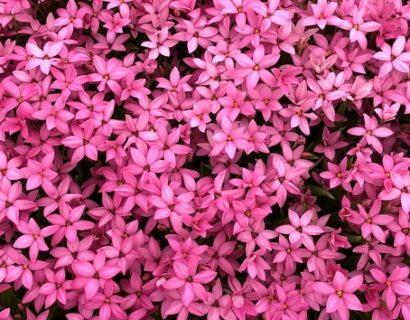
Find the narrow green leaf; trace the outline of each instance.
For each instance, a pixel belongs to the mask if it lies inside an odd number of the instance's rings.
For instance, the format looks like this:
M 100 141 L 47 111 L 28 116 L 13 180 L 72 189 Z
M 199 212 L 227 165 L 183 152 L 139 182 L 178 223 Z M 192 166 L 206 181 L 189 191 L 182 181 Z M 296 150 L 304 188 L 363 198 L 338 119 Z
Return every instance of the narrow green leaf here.
M 318 196 L 322 196 L 330 199 L 335 200 L 335 198 L 332 193 L 320 187 L 312 185 L 312 186 L 309 187 L 312 192 L 312 194 Z

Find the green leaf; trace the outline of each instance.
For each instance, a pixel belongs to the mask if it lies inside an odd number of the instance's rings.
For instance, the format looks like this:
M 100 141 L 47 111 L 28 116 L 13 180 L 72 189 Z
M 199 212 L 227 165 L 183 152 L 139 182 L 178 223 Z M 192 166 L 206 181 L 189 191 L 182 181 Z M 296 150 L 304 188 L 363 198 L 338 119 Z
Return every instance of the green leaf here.
M 14 312 L 12 313 L 16 312 L 18 307 L 19 301 L 14 290 L 13 289 L 9 289 L 1 293 L 0 294 L 0 306 L 6 308 L 12 308 L 10 309 Z
M 330 199 L 335 200 L 335 198 L 332 193 L 320 187 L 313 185 L 312 185 L 309 187 L 312 192 L 312 194 L 318 196 L 322 196 Z

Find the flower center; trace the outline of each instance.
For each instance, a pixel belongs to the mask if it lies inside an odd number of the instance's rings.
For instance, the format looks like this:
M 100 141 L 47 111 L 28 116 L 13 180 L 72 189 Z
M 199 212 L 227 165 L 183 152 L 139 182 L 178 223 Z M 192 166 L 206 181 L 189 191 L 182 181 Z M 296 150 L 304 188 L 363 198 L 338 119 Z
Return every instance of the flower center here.
M 186 279 L 187 282 L 193 282 L 193 280 L 191 276 L 188 276 Z
M 359 29 L 359 25 L 358 24 L 354 24 L 353 27 L 354 29 L 358 30 Z
M 402 231 L 404 234 L 408 235 L 409 233 L 409 228 L 403 228 Z
M 256 64 L 253 69 L 256 71 L 260 71 L 260 67 L 259 64 Z
M 344 296 L 343 295 L 343 291 L 339 290 L 335 292 L 337 293 L 336 294 L 340 297 Z

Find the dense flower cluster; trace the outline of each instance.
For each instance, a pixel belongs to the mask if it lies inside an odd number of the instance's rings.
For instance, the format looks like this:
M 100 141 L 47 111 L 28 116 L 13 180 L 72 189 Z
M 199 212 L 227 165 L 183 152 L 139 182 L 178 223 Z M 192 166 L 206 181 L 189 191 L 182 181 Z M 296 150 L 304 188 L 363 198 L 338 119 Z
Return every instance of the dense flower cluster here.
M 328 319 L 410 319 L 410 160 L 408 152 L 410 145 L 410 4 L 397 0 L 0 0 L 0 319 L 144 320 L 165 318 L 223 320 L 267 319 L 271 320 Z

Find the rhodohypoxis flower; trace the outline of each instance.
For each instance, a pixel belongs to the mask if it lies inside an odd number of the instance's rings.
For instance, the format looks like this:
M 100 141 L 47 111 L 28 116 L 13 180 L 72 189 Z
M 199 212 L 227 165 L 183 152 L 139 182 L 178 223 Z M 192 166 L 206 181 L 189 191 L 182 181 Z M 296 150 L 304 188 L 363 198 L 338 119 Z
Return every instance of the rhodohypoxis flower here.
M 311 224 L 313 213 L 309 210 L 304 213 L 301 217 L 293 210 L 289 210 L 288 217 L 291 224 L 279 226 L 276 231 L 283 234 L 288 234 L 290 243 L 294 244 L 300 241 L 304 244 L 305 247 L 309 249 L 313 249 L 314 245 L 312 235 L 318 235 L 324 232 L 322 228 L 317 225 Z
M 60 242 L 65 237 L 69 242 L 73 242 L 77 240 L 77 232 L 80 231 L 89 230 L 93 228 L 94 224 L 93 222 L 84 220 L 80 220 L 82 214 L 85 208 L 84 205 L 72 208 L 63 202 L 59 207 L 59 214 L 51 214 L 47 216 L 47 220 L 51 222 L 54 226 L 59 226 L 59 229 L 54 233 L 53 237 L 52 244 L 56 244 Z
M 195 298 L 205 300 L 207 299 L 207 293 L 203 285 L 212 281 L 217 275 L 215 271 L 210 270 L 197 272 L 198 264 L 194 263 L 187 265 L 184 263 L 177 261 L 173 262 L 173 270 L 175 275 L 166 281 L 162 286 L 166 289 L 179 289 L 183 292 L 181 298 L 184 305 L 189 306 L 193 302 Z
M 349 319 L 349 310 L 363 310 L 363 307 L 359 300 L 354 293 L 356 291 L 360 288 L 363 282 L 363 275 L 355 275 L 348 279 L 342 272 L 336 271 L 331 284 L 324 282 L 314 282 L 312 285 L 313 289 L 326 297 L 326 313 L 337 313 L 340 319 L 346 320 Z
M 194 210 L 190 204 L 193 197 L 192 193 L 183 193 L 177 196 L 175 196 L 170 186 L 163 185 L 161 189 L 161 196 L 153 196 L 148 200 L 158 209 L 156 209 L 154 218 L 158 220 L 162 219 L 169 218 L 170 221 L 175 231 L 178 233 L 182 231 L 182 216 L 192 214 Z
M 407 253 L 408 255 L 410 251 L 410 218 L 408 213 L 407 213 L 403 210 L 399 210 L 399 214 L 398 219 L 391 222 L 388 226 L 388 228 L 394 232 L 394 246 L 397 247 L 404 246 Z
M 117 96 L 121 96 L 122 88 L 118 81 L 127 76 L 128 70 L 123 67 L 121 61 L 115 58 L 106 61 L 97 55 L 93 56 L 93 64 L 97 72 L 89 75 L 90 80 L 94 82 L 99 82 L 98 89 L 103 92 L 107 85 Z
M 363 238 L 368 238 L 370 234 L 377 238 L 380 242 L 385 243 L 386 239 L 385 233 L 383 231 L 380 226 L 387 225 L 393 221 L 393 217 L 385 214 L 380 214 L 382 203 L 381 199 L 376 199 L 373 203 L 368 213 L 363 206 L 359 204 L 358 206 L 361 219 L 361 230 Z
M 382 190 L 378 197 L 382 200 L 392 200 L 400 198 L 402 208 L 406 213 L 410 213 L 410 175 L 408 174 L 403 175 L 397 174 L 392 174 L 392 182 L 393 186 L 388 188 L 387 190 Z
M 19 168 L 23 162 L 21 158 L 17 157 L 15 157 L 8 159 L 7 155 L 2 151 L 0 149 L 0 165 L 1 163 L 0 172 L 0 183 L 2 182 L 1 181 L 6 179 L 11 180 L 18 180 L 21 178 L 21 174 Z
M 43 73 L 48 75 L 50 73 L 50 69 L 52 65 L 56 65 L 58 61 L 56 57 L 62 49 L 64 44 L 63 42 L 47 42 L 41 50 L 36 43 L 30 41 L 27 45 L 27 52 L 32 56 L 28 62 L 26 66 L 27 69 L 32 69 L 40 66 L 40 69 Z
M 362 316 L 376 320 L 410 318 L 410 284 L 408 277 L 410 190 L 410 124 L 409 37 L 410 5 L 402 1 L 306 0 L 224 0 L 206 1 L 184 0 L 126 0 L 56 1 L 0 0 L 0 277 L 0 318 L 38 320 L 65 318 L 72 320 L 146 320 L 154 318 L 186 320 L 198 317 L 213 320 L 279 319 L 302 320 L 309 318 L 343 320 Z
M 47 282 L 41 286 L 38 292 L 47 296 L 45 303 L 46 308 L 52 305 L 56 300 L 63 304 L 65 304 L 67 300 L 67 292 L 66 290 L 70 289 L 69 281 L 65 280 L 65 273 L 64 269 L 60 269 L 55 274 L 51 269 L 45 268 L 44 272 Z
M 279 234 L 279 243 L 272 243 L 272 247 L 276 252 L 275 256 L 272 263 L 285 263 L 285 270 L 290 273 L 294 271 L 296 267 L 296 263 L 302 263 L 304 258 L 309 256 L 309 252 L 304 248 L 300 248 L 300 244 L 292 244 L 283 236 Z
M 333 160 L 335 156 L 335 151 L 338 149 L 344 148 L 348 145 L 347 142 L 343 141 L 340 140 L 341 134 L 340 132 L 336 132 L 330 133 L 329 129 L 325 128 L 323 132 L 323 135 L 322 140 L 323 144 L 319 144 L 315 147 L 314 151 L 316 152 L 323 153 L 329 160 Z
M 124 299 L 120 296 L 114 293 L 118 293 L 118 286 L 112 283 L 107 283 L 104 287 L 103 293 L 97 293 L 92 300 L 87 303 L 86 306 L 91 309 L 99 309 L 99 319 L 105 320 L 109 320 L 113 316 L 120 320 L 124 320 L 128 318 L 124 310 L 120 306 Z
M 98 156 L 97 146 L 99 146 L 105 138 L 101 135 L 93 135 L 94 130 L 94 126 L 89 122 L 83 129 L 76 126 L 71 128 L 73 135 L 65 138 L 61 142 L 61 143 L 71 148 L 75 148 L 73 153 L 71 159 L 72 164 L 76 164 L 85 156 L 92 160 L 96 161 Z
M 396 304 L 397 299 L 397 295 L 410 296 L 410 284 L 404 280 L 408 280 L 409 273 L 409 269 L 407 266 L 403 267 L 398 266 L 392 270 L 390 276 L 387 276 L 386 273 L 376 268 L 369 269 L 372 276 L 380 285 L 383 290 L 383 298 L 388 308 L 392 310 Z
M 244 133 L 244 128 L 236 126 L 236 123 L 232 123 L 229 119 L 223 118 L 221 122 L 221 130 L 216 131 L 212 137 L 216 142 L 210 154 L 212 156 L 218 155 L 223 150 L 225 151 L 229 158 L 233 159 L 235 155 L 236 149 L 245 149 L 248 145 L 247 141 L 244 138 L 243 131 Z
M 170 56 L 170 48 L 176 45 L 178 41 L 173 39 L 169 37 L 169 32 L 168 27 L 165 27 L 160 30 L 158 34 L 156 33 L 148 33 L 147 35 L 150 41 L 146 41 L 141 43 L 142 46 L 146 47 L 151 49 L 148 57 L 151 59 L 156 59 L 160 54 L 164 56 Z
M 381 25 L 374 21 L 364 21 L 365 7 L 358 8 L 354 5 L 352 13 L 352 21 L 343 21 L 344 26 L 342 27 L 345 29 L 350 30 L 349 34 L 349 38 L 352 43 L 356 41 L 358 42 L 362 50 L 366 50 L 368 41 L 367 42 L 366 33 L 370 32 L 374 32 L 380 29 Z
M 106 264 L 106 255 L 102 252 L 98 252 L 95 256 L 92 263 L 85 261 L 76 261 L 72 263 L 73 272 L 77 277 L 73 281 L 72 285 L 76 288 L 83 288 L 85 296 L 88 300 L 94 297 L 98 293 L 99 288 L 103 288 L 107 281 L 111 280 L 114 276 L 120 272 L 120 268 L 117 266 Z
M 33 190 L 41 185 L 43 189 L 47 192 L 51 192 L 52 188 L 52 180 L 57 177 L 57 173 L 51 169 L 54 159 L 54 153 L 48 153 L 42 158 L 41 162 L 29 159 L 27 163 L 27 167 L 21 170 L 22 174 L 27 178 L 26 189 L 29 190 Z
M 386 43 L 381 46 L 381 51 L 377 52 L 372 56 L 376 59 L 382 61 L 382 65 L 379 72 L 380 78 L 385 76 L 394 69 L 400 72 L 407 73 L 409 72 L 410 58 L 410 52 L 403 52 L 405 49 L 406 40 L 404 36 L 399 36 L 394 42 L 392 46 Z
M 340 19 L 335 16 L 334 13 L 337 7 L 337 3 L 333 2 L 329 2 L 326 0 L 318 0 L 318 2 L 314 4 L 310 4 L 311 8 L 313 12 L 313 16 L 309 16 L 305 18 L 302 22 L 305 26 L 309 26 L 317 24 L 319 28 L 324 29 L 327 24 L 328 23 L 332 25 L 337 25 L 340 23 Z
M 17 225 L 21 224 L 20 223 L 20 210 L 31 210 L 36 208 L 36 203 L 30 200 L 25 198 L 23 194 L 23 189 L 20 181 L 11 184 L 8 180 L 3 180 L 0 185 L 0 221 L 2 221 L 5 216 L 12 222 Z
M 23 235 L 16 240 L 13 245 L 15 248 L 20 249 L 29 248 L 29 252 L 30 260 L 36 260 L 38 256 L 39 251 L 45 251 L 49 250 L 44 238 L 45 238 L 53 234 L 58 228 L 58 226 L 48 226 L 42 229 L 38 225 L 35 220 L 31 218 L 27 223 L 21 221 L 18 226 L 18 229 Z
M 366 114 L 364 114 L 364 127 L 357 127 L 349 129 L 348 132 L 349 134 L 357 136 L 362 136 L 365 141 L 370 145 L 379 153 L 383 153 L 383 146 L 378 138 L 385 138 L 390 136 L 394 133 L 392 130 L 384 126 L 379 126 L 377 119 Z
M 252 58 L 245 54 L 239 54 L 235 56 L 235 59 L 242 68 L 233 74 L 237 76 L 246 77 L 246 85 L 249 91 L 250 90 L 254 89 L 258 83 L 260 79 L 268 85 L 272 86 L 275 81 L 273 75 L 267 69 L 275 64 L 279 59 L 279 54 L 269 54 L 265 55 L 265 51 L 264 46 L 260 45 L 261 46 L 256 47 L 253 53 Z

